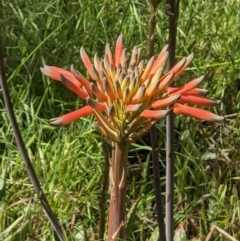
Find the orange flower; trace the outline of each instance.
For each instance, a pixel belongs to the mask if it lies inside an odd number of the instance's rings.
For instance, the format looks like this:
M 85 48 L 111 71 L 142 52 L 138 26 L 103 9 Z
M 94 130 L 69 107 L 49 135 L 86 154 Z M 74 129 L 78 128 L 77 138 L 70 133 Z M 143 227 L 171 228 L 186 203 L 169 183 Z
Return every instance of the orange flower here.
M 144 61 L 140 59 L 141 49 L 135 46 L 132 51 L 130 61 L 127 60 L 127 52 L 123 45 L 123 39 L 121 34 L 116 43 L 115 52 L 114 57 L 107 43 L 104 57 L 101 61 L 96 53 L 92 62 L 82 46 L 80 50 L 81 58 L 93 82 L 89 82 L 83 75 L 71 66 L 71 72 L 60 68 L 45 65 L 41 70 L 43 74 L 50 78 L 61 82 L 82 99 L 86 100 L 88 105 L 70 113 L 62 116 L 49 124 L 56 126 L 66 125 L 80 118 L 93 114 L 97 120 L 95 127 L 99 132 L 113 140 L 119 142 L 122 138 L 126 138 L 131 141 L 136 139 L 149 129 L 157 120 L 165 117 L 170 111 L 169 106 L 171 106 L 175 114 L 182 114 L 209 121 L 220 121 L 224 118 L 208 111 L 185 105 L 186 104 L 205 106 L 212 106 L 220 103 L 202 96 L 207 90 L 196 88 L 203 80 L 203 76 L 199 78 L 195 79 L 180 87 L 168 87 L 188 66 L 193 58 L 193 54 L 177 63 L 171 70 L 164 74 L 164 68 L 168 57 L 167 44 L 156 58 L 152 57 L 144 68 Z

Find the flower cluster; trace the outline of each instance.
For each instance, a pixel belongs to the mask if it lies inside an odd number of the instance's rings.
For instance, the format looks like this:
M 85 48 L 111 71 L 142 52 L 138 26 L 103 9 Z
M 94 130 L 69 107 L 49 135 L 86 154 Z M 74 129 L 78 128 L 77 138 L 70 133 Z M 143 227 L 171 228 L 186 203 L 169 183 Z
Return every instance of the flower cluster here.
M 77 110 L 59 117 L 56 121 L 51 122 L 51 125 L 58 126 L 66 125 L 80 118 L 93 114 L 97 120 L 95 127 L 99 132 L 116 142 L 120 142 L 123 138 L 132 141 L 138 138 L 144 133 L 158 120 L 164 118 L 172 109 L 175 114 L 182 114 L 209 121 L 219 121 L 224 118 L 208 111 L 187 105 L 213 106 L 220 103 L 202 96 L 207 91 L 196 87 L 202 82 L 205 77 L 202 76 L 191 81 L 180 87 L 169 87 L 174 80 L 188 67 L 193 58 L 193 54 L 183 59 L 170 70 L 164 74 L 164 68 L 168 58 L 167 44 L 161 51 L 157 58 L 152 57 L 145 66 L 144 60 L 140 60 L 141 48 L 136 46 L 133 48 L 130 60 L 127 57 L 127 50 L 123 46 L 123 39 L 121 34 L 116 43 L 115 52 L 113 57 L 109 44 L 106 45 L 104 60 L 99 59 L 98 54 L 95 54 L 93 64 L 82 46 L 80 50 L 81 58 L 93 82 L 89 82 L 81 73 L 71 66 L 71 72 L 61 68 L 45 65 L 41 70 L 44 75 L 54 80 L 61 81 L 68 88 L 82 99 L 86 100 L 87 105 Z

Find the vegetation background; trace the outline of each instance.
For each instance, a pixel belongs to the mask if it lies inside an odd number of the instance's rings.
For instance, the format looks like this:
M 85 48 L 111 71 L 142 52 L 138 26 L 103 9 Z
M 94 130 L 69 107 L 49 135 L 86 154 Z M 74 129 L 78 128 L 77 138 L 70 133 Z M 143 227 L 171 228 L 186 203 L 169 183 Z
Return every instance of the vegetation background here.
M 93 130 L 91 118 L 82 119 L 67 127 L 58 129 L 48 126 L 48 120 L 75 109 L 83 103 L 58 82 L 51 81 L 42 75 L 39 68 L 45 64 L 68 68 L 72 64 L 83 73 L 86 74 L 79 57 L 79 49 L 82 45 L 90 56 L 97 52 L 102 56 L 106 41 L 113 45 L 120 32 L 124 35 L 125 46 L 130 49 L 135 45 L 143 46 L 143 56 L 147 56 L 147 26 L 149 15 L 149 9 L 147 0 L 69 0 L 37 0 L 4 0 L 2 4 L 1 29 L 0 34 L 5 43 L 6 69 L 11 96 L 18 122 L 30 156 L 44 191 L 53 209 L 65 229 L 70 240 L 96 240 L 99 216 L 99 203 L 101 188 L 101 177 L 104 159 L 101 146 L 102 138 Z M 193 78 L 205 74 L 204 88 L 208 90 L 209 96 L 223 102 L 213 111 L 226 117 L 224 123 L 206 123 L 183 117 L 176 118 L 176 163 L 175 212 L 176 228 L 184 227 L 188 240 L 204 240 L 214 223 L 240 241 L 240 130 L 239 126 L 240 92 L 240 0 L 209 1 L 205 0 L 181 0 L 178 25 L 177 48 L 177 60 L 194 52 L 195 58 L 191 66 L 176 83 L 180 85 Z M 51 227 L 34 192 L 14 139 L 1 96 L 0 106 L 0 240 L 13 241 L 55 240 Z M 131 147 L 128 178 L 128 240 L 155 240 L 156 219 L 152 181 L 149 136 L 145 137 Z M 166 2 L 162 1 L 158 10 L 155 49 L 156 55 L 167 42 L 168 34 L 168 20 L 165 7 Z M 164 167 L 165 163 L 165 130 L 163 122 L 158 124 L 159 136 L 162 185 L 165 185 Z M 227 240 L 217 232 L 214 232 L 212 240 Z

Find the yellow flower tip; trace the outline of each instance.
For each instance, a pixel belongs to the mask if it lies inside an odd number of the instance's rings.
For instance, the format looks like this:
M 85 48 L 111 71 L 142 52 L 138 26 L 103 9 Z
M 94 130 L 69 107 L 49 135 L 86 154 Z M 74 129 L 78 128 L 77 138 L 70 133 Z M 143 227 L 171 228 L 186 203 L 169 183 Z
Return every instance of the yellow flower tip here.
M 85 106 L 77 110 L 64 115 L 63 115 L 55 120 L 50 122 L 50 125 L 57 127 L 64 126 L 69 124 L 73 122 L 82 117 L 85 117 L 91 115 L 93 112 L 91 107 L 89 106 Z
M 121 86 L 118 80 L 115 80 L 114 84 L 115 88 L 115 90 L 119 99 L 122 99 L 123 98 L 123 94 L 122 91 Z
M 152 96 L 158 88 L 160 83 L 160 77 L 163 71 L 163 68 L 160 68 L 150 80 L 150 83 L 146 90 L 146 91 L 145 95 L 143 99 L 145 100 L 149 98 L 149 97 L 151 98 Z
M 147 118 L 157 119 L 161 119 L 166 117 L 170 110 L 170 109 L 166 110 L 144 110 L 141 114 L 142 117 Z
M 129 88 L 126 88 L 123 93 L 123 103 L 125 104 L 129 104 L 131 97 Z
M 60 79 L 63 84 L 72 91 L 80 97 L 80 98 L 85 99 L 87 96 L 88 98 L 88 93 L 77 85 L 76 83 L 72 81 L 62 74 L 60 74 Z
M 153 55 L 148 62 L 146 67 L 141 77 L 140 78 L 140 82 L 141 84 L 145 82 L 145 81 L 149 76 L 149 74 L 153 66 L 155 58 Z
M 110 78 L 113 80 L 115 80 L 116 75 L 116 71 L 114 66 L 112 65 L 114 64 L 110 64 L 109 69 Z
M 141 76 L 144 70 L 144 60 L 140 60 L 139 65 L 138 63 L 138 68 L 139 76 Z M 144 81 L 143 80 L 143 82 L 144 82 Z
M 128 75 L 127 74 L 124 78 L 124 73 L 122 73 L 120 77 L 120 80 L 122 80 L 121 83 L 121 89 L 123 93 L 124 91 L 128 86 L 129 88 L 130 82 L 130 76 Z
M 145 80 L 144 84 L 146 88 L 146 91 L 148 89 L 151 83 L 151 77 L 148 77 L 146 81 Z
M 139 77 L 134 77 L 133 80 L 130 76 L 131 79 L 129 87 L 131 97 L 133 97 L 136 93 L 139 88 Z
M 173 110 L 175 114 L 181 114 L 193 117 L 201 120 L 210 121 L 221 121 L 225 118 L 224 117 L 216 115 L 209 111 L 204 110 L 197 108 L 184 105 L 176 103 L 177 104 L 174 104 Z
M 103 80 L 103 85 L 105 90 L 107 94 L 113 102 L 114 101 L 116 100 L 116 95 L 114 90 L 111 84 L 108 79 L 104 77 Z
M 103 128 L 106 133 L 107 137 L 116 142 L 119 142 L 121 140 L 118 133 L 117 134 L 116 130 L 112 124 L 113 123 L 110 123 L 108 119 L 100 112 L 94 109 L 93 108 L 93 112 L 95 116 L 98 121 L 99 125 Z
M 146 89 L 145 85 L 143 84 L 138 90 L 134 97 L 132 99 L 132 104 L 137 104 L 141 102 L 144 95 L 145 95 Z

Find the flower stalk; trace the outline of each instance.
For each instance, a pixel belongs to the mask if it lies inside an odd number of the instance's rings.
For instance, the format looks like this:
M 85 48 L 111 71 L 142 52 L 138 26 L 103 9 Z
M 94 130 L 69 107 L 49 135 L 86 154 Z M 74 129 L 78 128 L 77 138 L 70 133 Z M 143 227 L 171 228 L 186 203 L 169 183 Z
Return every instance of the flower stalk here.
M 113 152 L 113 157 L 110 163 L 111 164 L 110 177 L 110 184 L 111 188 L 110 203 L 109 219 L 108 226 L 108 240 L 114 241 L 116 240 L 123 239 L 125 236 L 126 212 L 126 184 L 127 166 L 128 154 L 130 142 L 123 140 L 120 142 L 115 144 Z

